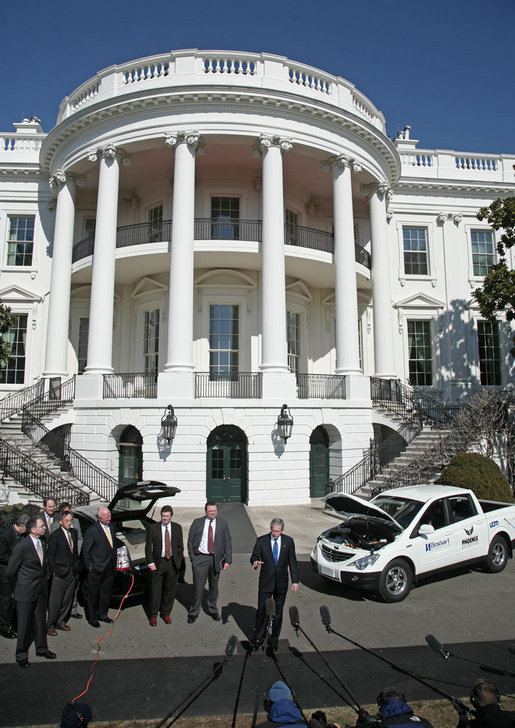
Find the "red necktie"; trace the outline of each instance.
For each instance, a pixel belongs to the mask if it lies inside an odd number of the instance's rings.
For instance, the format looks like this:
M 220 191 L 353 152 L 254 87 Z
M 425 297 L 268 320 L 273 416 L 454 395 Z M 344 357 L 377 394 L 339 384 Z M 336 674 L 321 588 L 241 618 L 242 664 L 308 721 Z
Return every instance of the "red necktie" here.
M 171 548 L 170 533 L 167 526 L 165 526 L 165 558 L 170 560 L 171 556 Z
M 208 533 L 208 550 L 209 554 L 213 554 L 214 552 L 214 539 L 213 534 L 212 523 L 210 520 L 209 524 Z

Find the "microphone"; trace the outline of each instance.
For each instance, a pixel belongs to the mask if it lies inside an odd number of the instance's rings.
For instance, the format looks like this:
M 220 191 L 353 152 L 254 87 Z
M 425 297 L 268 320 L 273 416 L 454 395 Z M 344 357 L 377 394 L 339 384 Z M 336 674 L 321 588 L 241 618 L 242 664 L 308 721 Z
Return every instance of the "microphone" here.
M 327 606 L 321 606 L 320 609 L 320 614 L 322 622 L 322 623 L 326 628 L 326 629 L 329 633 L 331 630 L 331 618 L 329 610 Z
M 236 650 L 238 643 L 238 639 L 235 635 L 231 635 L 228 641 L 226 646 L 225 653 L 226 657 L 229 658 L 233 656 Z
M 426 642 L 431 649 L 437 654 L 438 654 L 445 659 L 448 659 L 450 654 L 437 639 L 434 635 L 428 634 L 425 638 Z
M 300 627 L 298 607 L 292 605 L 289 609 L 289 613 L 290 621 L 292 626 L 295 630 L 295 631 L 298 636 L 299 625 Z

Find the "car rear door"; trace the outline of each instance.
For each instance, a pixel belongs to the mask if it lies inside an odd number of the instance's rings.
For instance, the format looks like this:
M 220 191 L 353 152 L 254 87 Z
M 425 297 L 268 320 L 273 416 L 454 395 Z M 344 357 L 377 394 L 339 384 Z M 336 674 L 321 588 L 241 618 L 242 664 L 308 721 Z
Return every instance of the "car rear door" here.
M 451 531 L 452 550 L 455 562 L 458 563 L 483 556 L 487 553 L 488 527 L 484 514 L 479 512 L 471 496 L 467 492 L 446 497 Z

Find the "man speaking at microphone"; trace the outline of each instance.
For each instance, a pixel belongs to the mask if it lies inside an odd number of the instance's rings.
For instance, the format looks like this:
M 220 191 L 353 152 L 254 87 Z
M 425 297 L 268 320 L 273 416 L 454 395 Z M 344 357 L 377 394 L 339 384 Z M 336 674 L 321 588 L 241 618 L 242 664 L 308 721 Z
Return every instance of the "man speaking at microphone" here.
M 272 631 L 268 643 L 269 649 L 274 653 L 277 649 L 279 636 L 282 624 L 282 614 L 288 588 L 288 568 L 291 577 L 293 594 L 297 592 L 299 584 L 297 563 L 294 540 L 283 533 L 284 521 L 279 518 L 273 518 L 270 525 L 270 533 L 257 538 L 250 560 L 254 570 L 260 568 L 258 598 L 258 604 L 254 635 L 251 643 L 254 649 L 258 649 L 264 642 L 267 623 L 266 601 L 272 597 L 275 602 L 275 615 L 273 619 Z

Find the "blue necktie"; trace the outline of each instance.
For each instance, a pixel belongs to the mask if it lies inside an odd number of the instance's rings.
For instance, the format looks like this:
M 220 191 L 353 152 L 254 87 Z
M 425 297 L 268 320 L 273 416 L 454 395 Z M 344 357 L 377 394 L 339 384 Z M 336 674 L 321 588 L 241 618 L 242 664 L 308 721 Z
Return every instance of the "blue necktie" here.
M 274 542 L 272 551 L 275 564 L 277 564 L 278 560 L 278 546 L 277 539 L 274 539 Z

